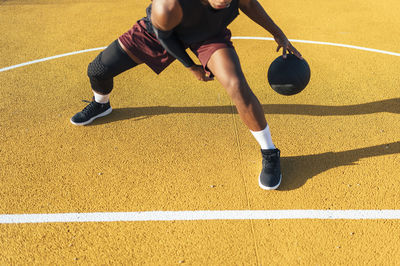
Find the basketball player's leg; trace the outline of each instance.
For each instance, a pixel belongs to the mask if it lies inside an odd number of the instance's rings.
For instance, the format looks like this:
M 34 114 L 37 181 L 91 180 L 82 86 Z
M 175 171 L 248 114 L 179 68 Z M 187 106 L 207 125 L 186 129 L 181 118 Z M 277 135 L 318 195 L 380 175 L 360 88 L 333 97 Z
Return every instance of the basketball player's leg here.
M 87 74 L 89 78 L 94 96 L 92 100 L 84 109 L 73 116 L 70 121 L 76 125 L 86 125 L 92 122 L 94 119 L 105 116 L 111 113 L 112 109 L 109 100 L 110 94 L 114 86 L 114 77 L 136 66 L 142 62 L 138 60 L 136 62 L 132 59 L 121 45 L 120 41 L 115 39 L 105 50 L 98 54 L 94 60 L 88 65 Z
M 250 130 L 255 131 L 263 130 L 267 124 L 262 107 L 257 98 L 252 91 L 249 86 L 242 71 L 239 60 L 234 49 L 232 48 L 225 48 L 223 49 L 219 49 L 212 54 L 207 64 L 207 66 L 215 76 L 216 78 L 226 90 L 233 101 L 243 122 L 245 123 Z
M 88 76 L 90 80 L 91 86 L 94 93 L 96 101 L 100 103 L 108 103 L 108 97 L 111 92 L 113 88 L 114 79 L 113 78 L 122 73 L 136 66 L 142 62 L 125 48 L 118 39 L 113 42 L 103 51 L 89 64 L 88 69 Z M 104 97 L 97 97 L 95 96 L 101 95 Z
M 226 90 L 233 101 L 238 111 L 240 117 L 250 130 L 260 145 L 263 158 L 263 168 L 259 178 L 259 184 L 261 188 L 269 190 L 276 189 L 280 184 L 281 180 L 280 159 L 280 152 L 273 143 L 268 125 L 267 124 L 261 104 L 250 88 L 246 80 L 241 68 L 239 59 L 234 48 L 223 48 L 215 51 L 211 56 L 207 64 L 208 69 L 213 73 L 216 78 Z
M 95 118 L 110 114 L 111 108 L 109 101 L 109 96 L 113 88 L 113 78 L 121 73 L 138 65 L 144 63 L 155 73 L 159 74 L 173 62 L 175 58 L 168 54 L 159 42 L 155 35 L 148 32 L 145 21 L 141 20 L 133 25 L 133 27 L 123 34 L 95 58 L 88 66 L 88 74 L 94 95 L 94 100 L 80 112 L 75 115 L 71 120 L 72 124 L 85 125 L 91 123 Z

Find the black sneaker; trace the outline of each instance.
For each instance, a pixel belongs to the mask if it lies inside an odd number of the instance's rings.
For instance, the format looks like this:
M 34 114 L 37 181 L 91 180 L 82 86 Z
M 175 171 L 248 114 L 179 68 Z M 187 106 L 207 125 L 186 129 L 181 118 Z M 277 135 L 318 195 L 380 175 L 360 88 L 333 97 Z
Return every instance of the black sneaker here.
M 268 149 L 266 150 L 261 150 L 262 156 L 263 157 L 262 164 L 262 170 L 259 177 L 259 185 L 262 189 L 269 190 L 273 190 L 278 188 L 281 182 L 282 177 L 280 165 L 280 149 Z
M 93 100 L 91 102 L 84 100 L 82 101 L 89 103 L 81 112 L 79 112 L 73 116 L 70 120 L 71 123 L 75 125 L 86 125 L 92 122 L 93 122 L 94 119 L 105 116 L 111 113 L 112 109 L 110 105 L 110 102 L 104 104 L 98 103 Z

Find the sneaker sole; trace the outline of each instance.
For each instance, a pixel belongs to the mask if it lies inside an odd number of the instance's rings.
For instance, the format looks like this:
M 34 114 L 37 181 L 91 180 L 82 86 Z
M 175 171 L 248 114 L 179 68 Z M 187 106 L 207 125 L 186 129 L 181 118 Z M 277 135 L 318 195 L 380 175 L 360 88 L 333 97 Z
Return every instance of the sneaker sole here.
M 81 126 L 86 125 L 91 123 L 96 119 L 102 117 L 103 117 L 110 114 L 112 112 L 112 108 L 111 107 L 102 113 L 98 114 L 98 115 L 93 117 L 87 121 L 79 123 L 72 121 L 72 117 L 70 120 L 71 123 L 75 125 Z
M 273 187 L 268 187 L 262 184 L 261 185 L 260 177 L 261 173 L 259 176 L 259 185 L 262 189 L 267 190 L 274 190 L 278 188 L 280 186 L 282 178 L 282 174 L 281 173 L 280 177 L 279 181 L 277 185 Z

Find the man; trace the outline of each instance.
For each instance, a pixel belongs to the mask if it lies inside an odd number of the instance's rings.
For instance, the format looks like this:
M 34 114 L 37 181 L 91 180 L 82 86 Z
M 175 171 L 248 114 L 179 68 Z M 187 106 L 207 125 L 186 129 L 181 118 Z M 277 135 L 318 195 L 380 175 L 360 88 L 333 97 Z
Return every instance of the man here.
M 90 123 L 95 119 L 109 114 L 112 110 L 108 99 L 113 86 L 113 77 L 143 62 L 158 74 L 177 58 L 199 81 L 210 81 L 215 76 L 225 89 L 233 101 L 241 118 L 260 145 L 263 159 L 262 164 L 262 170 L 259 176 L 259 184 L 261 188 L 269 190 L 278 188 L 282 178 L 280 166 L 280 151 L 275 147 L 271 138 L 270 130 L 265 119 L 262 107 L 250 88 L 243 74 L 237 54 L 230 40 L 232 34 L 226 27 L 239 15 L 239 9 L 251 19 L 273 35 L 278 45 L 277 52 L 282 47 L 284 58 L 287 52 L 292 53 L 301 58 L 301 54 L 294 48 L 280 28 L 270 18 L 257 0 L 153 0 L 152 4 L 146 10 L 147 16 L 139 21 L 127 32 L 121 36 L 96 57 L 88 66 L 88 74 L 94 94 L 94 100 L 80 112 L 71 118 L 72 123 L 78 125 L 85 125 Z M 201 65 L 195 64 L 186 52 L 186 48 L 190 48 L 199 59 Z

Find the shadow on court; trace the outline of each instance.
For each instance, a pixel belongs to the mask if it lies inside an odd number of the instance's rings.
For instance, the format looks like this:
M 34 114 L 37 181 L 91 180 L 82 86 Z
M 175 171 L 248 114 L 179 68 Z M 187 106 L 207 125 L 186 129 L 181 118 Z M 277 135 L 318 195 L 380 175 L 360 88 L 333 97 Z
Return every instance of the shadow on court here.
M 340 152 L 331 152 L 313 155 L 286 157 L 281 158 L 282 170 L 283 178 L 279 190 L 291 190 L 296 189 L 304 185 L 307 180 L 321 173 L 334 168 L 342 166 L 356 165 L 358 160 L 365 158 L 388 155 L 395 154 L 400 154 L 400 141 L 386 144 L 363 148 Z
M 356 105 L 334 106 L 309 105 L 295 104 L 263 104 L 264 114 L 287 114 L 296 115 L 319 116 L 341 116 L 360 115 L 387 112 L 390 113 L 400 114 L 400 98 L 396 98 L 386 100 Z M 226 114 L 237 113 L 236 108 L 232 108 L 232 106 L 210 106 L 188 107 L 153 106 L 152 106 L 150 107 L 138 107 L 114 109 L 112 113 L 107 117 L 95 120 L 95 122 L 91 124 L 92 126 L 107 123 L 132 119 L 139 120 L 149 118 L 153 116 L 162 115 L 183 113 L 202 114 Z
M 296 189 L 304 185 L 307 180 L 327 170 L 342 166 L 353 165 L 362 158 L 366 158 L 400 153 L 400 141 L 386 144 L 370 147 L 340 152 L 331 152 L 313 155 L 286 157 L 282 157 L 282 169 L 284 177 L 279 190 L 291 190 Z M 262 106 L 266 114 L 286 114 L 316 116 L 344 116 L 368 114 L 385 112 L 390 113 L 400 114 L 400 98 L 380 101 L 356 105 L 338 106 L 305 105 L 293 104 L 266 104 Z M 145 107 L 125 108 L 115 109 L 112 114 L 104 118 L 96 120 L 91 126 L 118 121 L 132 119 L 137 120 L 146 119 L 154 116 L 161 115 L 182 113 L 219 114 L 228 114 L 237 113 L 236 109 L 231 106 L 182 107 L 156 106 L 152 107 Z

